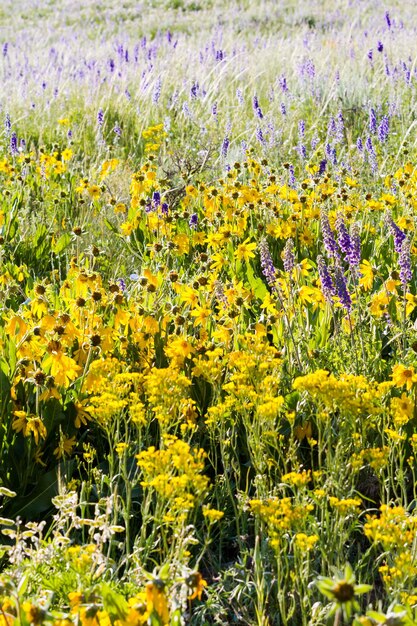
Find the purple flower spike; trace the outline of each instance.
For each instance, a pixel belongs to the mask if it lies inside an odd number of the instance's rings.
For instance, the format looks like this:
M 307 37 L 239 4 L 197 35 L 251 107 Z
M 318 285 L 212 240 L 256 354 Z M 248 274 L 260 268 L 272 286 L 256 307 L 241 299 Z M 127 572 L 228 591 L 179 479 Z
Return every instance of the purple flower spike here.
M 99 109 L 98 113 L 97 114 L 97 123 L 99 127 L 102 127 L 104 122 L 104 113 L 102 109 Z
M 339 213 L 337 216 L 335 225 L 338 236 L 338 243 L 341 250 L 346 257 L 348 257 L 351 251 L 352 245 L 351 239 L 348 231 L 344 222 L 343 216 Z
M 377 122 L 376 113 L 375 111 L 372 107 L 369 112 L 369 130 L 371 134 L 375 134 L 375 133 L 377 129 Z
M 126 285 L 126 284 L 123 278 L 119 278 L 117 281 L 117 283 L 119 286 L 122 292 L 125 292 L 127 288 Z
M 339 248 L 330 225 L 327 213 L 322 210 L 320 219 L 321 223 L 321 227 L 323 235 L 323 242 L 329 256 L 339 260 Z
M 332 298 L 335 293 L 335 289 L 331 275 L 330 275 L 328 267 L 323 256 L 319 255 L 317 259 L 318 270 L 323 294 L 327 302 L 332 303 Z
M 6 114 L 4 124 L 4 125 L 6 136 L 9 136 L 11 131 L 11 121 L 10 116 L 7 112 Z
M 15 132 L 12 132 L 11 136 L 10 137 L 10 151 L 12 155 L 12 156 L 16 156 L 18 153 L 18 143 L 17 136 Z
M 351 242 L 351 246 L 350 251 L 348 255 L 348 261 L 350 266 L 355 268 L 359 266 L 361 258 L 361 242 L 360 237 L 359 224 L 356 223 L 352 226 L 350 236 Z
M 222 143 L 221 150 L 221 156 L 224 158 L 226 158 L 228 151 L 230 143 L 229 137 L 227 136 L 225 136 Z
M 346 310 L 348 312 L 350 312 L 352 305 L 351 297 L 347 288 L 346 280 L 343 271 L 341 267 L 337 265 L 335 269 L 335 278 L 336 288 L 337 294 L 342 305 Z
M 293 241 L 290 237 L 286 243 L 283 253 L 283 260 L 284 270 L 289 273 L 293 270 L 295 266 L 294 245 Z
M 402 244 L 399 259 L 400 274 L 400 278 L 404 292 L 408 284 L 412 279 L 411 259 L 410 252 L 410 243 L 406 238 Z
M 276 276 L 276 269 L 273 262 L 268 246 L 266 239 L 262 239 L 259 245 L 260 253 L 260 260 L 261 264 L 262 272 L 267 282 L 270 287 L 275 288 Z
M 155 207 L 157 207 L 160 205 L 161 201 L 161 195 L 159 191 L 155 191 L 153 194 L 152 200 Z
M 189 223 L 190 228 L 195 229 L 197 228 L 198 220 L 198 215 L 195 213 L 194 213 L 190 216 Z
M 255 113 L 259 119 L 262 119 L 264 117 L 263 114 L 261 107 L 260 107 L 258 99 L 256 95 L 255 95 L 253 99 L 253 108 Z
M 387 116 L 384 116 L 382 119 L 380 124 L 378 128 L 378 137 L 381 143 L 385 142 L 388 136 L 389 132 L 389 120 Z
M 403 243 L 406 239 L 406 235 L 398 226 L 393 220 L 391 215 L 388 211 L 385 219 L 391 233 L 394 238 L 394 245 L 395 251 L 399 254 L 401 254 L 402 247 Z

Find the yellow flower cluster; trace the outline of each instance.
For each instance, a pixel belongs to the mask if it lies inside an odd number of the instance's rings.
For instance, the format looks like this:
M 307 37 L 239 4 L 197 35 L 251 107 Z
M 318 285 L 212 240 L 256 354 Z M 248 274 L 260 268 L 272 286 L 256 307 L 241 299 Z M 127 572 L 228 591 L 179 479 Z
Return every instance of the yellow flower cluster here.
M 314 504 L 295 504 L 290 497 L 280 498 L 275 497 L 262 500 L 253 500 L 249 501 L 249 505 L 253 514 L 261 519 L 266 524 L 271 541 L 271 545 L 276 549 L 280 548 L 283 535 L 289 531 L 302 531 L 309 515 L 314 509 Z M 309 544 L 309 540 L 304 540 L 305 543 Z
M 185 517 L 206 495 L 210 479 L 203 475 L 206 453 L 201 449 L 194 449 L 187 443 L 173 436 L 166 435 L 163 439 L 163 448 L 158 450 L 153 446 L 137 455 L 137 462 L 143 474 L 143 479 L 141 483 L 144 488 L 154 490 L 163 501 L 168 501 L 171 513 Z
M 328 410 L 337 410 L 345 414 L 356 416 L 375 416 L 381 412 L 381 391 L 377 383 L 368 380 L 363 376 L 358 376 L 351 374 L 343 374 L 338 378 L 325 370 L 317 370 L 312 373 L 295 379 L 293 385 L 295 390 L 308 392 L 314 399 L 323 403 Z

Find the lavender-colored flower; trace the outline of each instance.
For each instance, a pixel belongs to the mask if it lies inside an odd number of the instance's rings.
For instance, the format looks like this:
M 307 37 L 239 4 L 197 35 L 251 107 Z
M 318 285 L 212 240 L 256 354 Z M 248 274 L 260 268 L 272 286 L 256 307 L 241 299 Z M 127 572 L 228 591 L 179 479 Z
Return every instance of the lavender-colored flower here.
M 262 129 L 259 127 L 257 127 L 255 135 L 256 135 L 256 139 L 263 145 L 265 144 L 265 139 L 263 135 Z
M 26 149 L 26 143 L 25 139 L 22 138 L 20 141 L 20 147 L 22 151 L 25 151 Z
M 296 182 L 294 169 L 293 165 L 290 165 L 288 169 L 289 171 L 289 186 L 291 187 L 295 187 L 295 182 Z
M 384 47 L 382 42 L 380 41 L 378 41 L 377 45 L 377 49 L 380 53 L 382 52 Z
M 305 145 L 300 143 L 298 146 L 298 151 L 300 156 L 304 161 L 307 157 L 307 150 L 305 146 Z
M 5 42 L 3 45 L 3 57 L 6 57 L 8 53 L 8 42 Z
M 228 151 L 230 143 L 229 137 L 227 136 L 225 136 L 222 143 L 221 150 L 221 156 L 224 158 L 226 158 Z
M 391 21 L 390 16 L 388 10 L 385 14 L 385 19 L 389 30 L 390 28 L 391 30 Z
M 369 112 L 369 130 L 371 134 L 375 134 L 375 133 L 377 129 L 377 122 L 376 113 L 375 111 L 372 107 Z
M 162 214 L 167 215 L 168 215 L 168 205 L 165 201 L 161 206 L 161 210 Z
M 259 245 L 260 255 L 260 260 L 261 264 L 262 272 L 267 282 L 270 287 L 275 288 L 276 278 L 276 269 L 273 262 L 266 239 L 262 239 Z
M 348 290 L 346 280 L 342 268 L 338 265 L 336 265 L 335 270 L 335 281 L 336 291 L 340 301 L 343 307 L 349 312 L 352 306 L 352 301 Z
M 408 284 L 412 278 L 411 260 L 410 251 L 410 243 L 406 238 L 402 244 L 400 253 L 399 258 L 399 263 L 400 271 L 399 275 L 404 291 L 405 291 Z
M 323 256 L 319 255 L 317 258 L 317 263 L 321 287 L 324 296 L 327 302 L 332 303 L 332 298 L 335 293 L 335 289 L 332 278 L 329 271 L 328 267 Z
M 284 102 L 281 102 L 280 109 L 281 109 L 281 113 L 284 117 L 287 113 L 286 106 Z
M 323 209 L 320 216 L 321 227 L 323 236 L 323 242 L 326 250 L 329 256 L 339 260 L 339 248 L 337 243 L 333 232 L 330 226 L 328 215 Z
M 351 243 L 350 250 L 348 254 L 348 261 L 350 266 L 355 268 L 359 266 L 361 258 L 361 245 L 359 224 L 355 223 L 351 228 L 350 237 Z
M 116 122 L 114 127 L 113 130 L 114 134 L 118 137 L 121 137 L 122 133 L 122 130 L 119 124 Z
M 305 124 L 304 120 L 300 120 L 298 124 L 298 133 L 300 138 L 303 138 L 305 134 Z
M 377 160 L 375 151 L 373 145 L 372 140 L 370 136 L 368 136 L 365 143 L 365 148 L 368 154 L 370 164 L 373 171 L 377 170 Z
M 373 58 L 373 51 L 374 50 L 370 49 L 367 54 L 369 60 L 372 62 Z
M 363 152 L 364 149 L 362 140 L 359 136 L 356 143 L 357 148 L 360 153 L 364 153 Z
M 159 206 L 161 202 L 161 195 L 159 191 L 155 191 L 154 193 L 153 191 L 152 202 L 155 208 L 159 207 Z
M 15 132 L 12 132 L 11 136 L 10 137 L 10 151 L 12 155 L 12 156 L 16 156 L 18 153 L 18 145 L 17 136 Z
M 97 114 L 97 123 L 99 127 L 102 127 L 104 122 L 104 113 L 102 109 L 100 108 Z
M 191 98 L 195 98 L 194 99 L 198 97 L 198 92 L 199 94 L 200 87 L 198 82 L 194 82 L 190 90 L 190 92 Z
M 320 162 L 319 167 L 319 173 L 318 171 L 319 176 L 322 176 L 325 172 L 327 164 L 327 160 L 326 159 L 322 159 Z
M 190 228 L 195 229 L 197 228 L 198 221 L 198 217 L 197 213 L 194 213 L 190 216 L 189 223 Z
M 255 95 L 253 99 L 253 108 L 256 115 L 259 119 L 262 119 L 264 117 L 263 114 L 261 107 L 260 107 L 258 99 L 256 95 Z
M 123 278 L 119 278 L 117 281 L 117 283 L 119 286 L 122 292 L 125 292 L 127 288 L 126 285 L 126 284 Z
M 283 75 L 279 78 L 279 82 L 281 89 L 284 93 L 288 92 L 288 89 L 286 77 Z
M 216 102 L 215 102 L 212 107 L 211 112 L 214 117 L 217 118 L 218 110 L 218 106 Z
M 334 117 L 332 116 L 331 115 L 328 126 L 328 130 L 327 132 L 329 137 L 332 137 L 336 135 L 337 130 L 336 121 Z
M 344 139 L 344 130 L 345 128 L 343 115 L 341 110 L 340 109 L 337 116 L 336 129 L 336 135 L 335 139 L 337 143 L 343 143 Z
M 385 220 L 391 233 L 394 238 L 394 245 L 395 251 L 399 254 L 401 254 L 402 246 L 406 239 L 406 235 L 398 226 L 394 221 L 390 213 L 391 212 L 387 212 L 385 216 Z
M 348 231 L 343 218 L 343 214 L 339 213 L 336 219 L 335 225 L 338 236 L 338 243 L 341 250 L 346 257 L 348 257 L 351 251 L 352 242 Z
M 239 104 L 242 105 L 243 105 L 244 101 L 243 95 L 241 89 L 238 88 L 236 91 L 236 96 Z
M 9 136 L 11 131 L 11 121 L 10 116 L 7 112 L 5 116 L 4 127 L 6 136 Z
M 381 143 L 385 142 L 388 136 L 389 132 L 389 120 L 388 116 L 384 116 L 381 121 L 380 125 L 378 127 L 378 137 Z
M 161 93 L 162 81 L 160 77 L 159 76 L 155 84 L 153 92 L 152 99 L 153 104 L 157 104 L 160 98 Z
M 295 266 L 294 245 L 293 241 L 290 237 L 286 243 L 283 253 L 283 262 L 284 270 L 289 273 L 292 271 Z
M 335 165 L 337 161 L 336 148 L 330 144 L 328 142 L 325 147 L 325 152 L 328 159 L 334 165 Z

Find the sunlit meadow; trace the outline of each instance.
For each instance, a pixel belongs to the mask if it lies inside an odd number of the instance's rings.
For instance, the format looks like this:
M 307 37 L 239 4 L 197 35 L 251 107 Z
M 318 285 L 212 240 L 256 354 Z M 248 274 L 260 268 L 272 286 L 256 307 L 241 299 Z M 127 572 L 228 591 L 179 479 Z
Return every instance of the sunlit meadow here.
M 202 626 L 210 624 L 260 626 L 417 626 L 417 250 L 417 15 L 414 1 L 331 0 L 227 0 L 101 0 L 1 0 L 0 11 L 0 626 Z

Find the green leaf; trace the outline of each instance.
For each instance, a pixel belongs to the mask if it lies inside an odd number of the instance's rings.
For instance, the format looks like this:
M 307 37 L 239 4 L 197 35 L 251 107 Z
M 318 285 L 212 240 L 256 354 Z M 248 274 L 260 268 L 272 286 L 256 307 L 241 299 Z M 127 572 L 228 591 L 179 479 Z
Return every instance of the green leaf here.
M 257 298 L 263 301 L 268 293 L 268 289 L 263 281 L 260 277 L 255 277 L 252 266 L 248 263 L 246 266 L 246 274 L 250 288 L 252 289 L 254 293 Z
M 121 620 L 124 620 L 129 610 L 129 606 L 127 602 L 123 596 L 114 590 L 106 583 L 102 583 L 101 587 L 101 591 L 103 600 L 104 609 L 109 613 L 111 617 Z
M 180 609 L 178 609 L 172 614 L 170 622 L 171 626 L 179 626 L 182 624 L 181 617 L 181 613 Z
M 366 584 L 362 584 L 360 585 L 356 585 L 354 586 L 354 590 L 355 594 L 361 594 L 369 592 L 372 588 L 372 585 Z
M 106 218 L 104 218 L 104 222 L 109 230 L 119 235 L 120 234 L 119 229 Z
M 68 233 L 64 233 L 55 243 L 52 248 L 52 251 L 57 255 L 59 254 L 69 246 L 71 242 L 71 235 Z
M 160 568 L 158 577 L 163 580 L 165 581 L 168 580 L 170 571 L 170 565 L 167 563 Z

